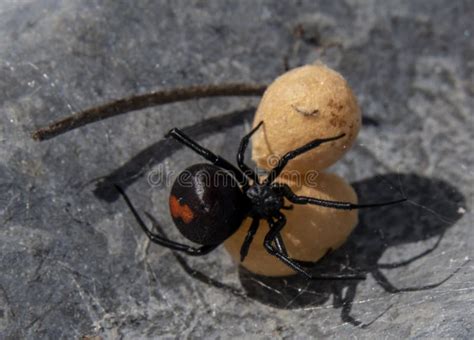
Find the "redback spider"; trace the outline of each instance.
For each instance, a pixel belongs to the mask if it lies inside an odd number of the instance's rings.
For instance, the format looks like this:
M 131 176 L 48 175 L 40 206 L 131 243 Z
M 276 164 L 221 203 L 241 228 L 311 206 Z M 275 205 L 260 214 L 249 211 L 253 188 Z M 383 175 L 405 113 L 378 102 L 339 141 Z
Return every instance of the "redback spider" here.
M 254 170 L 244 163 L 244 154 L 251 137 L 264 122 L 260 122 L 255 128 L 242 138 L 237 155 L 238 168 L 226 160 L 201 146 L 176 128 L 169 131 L 166 137 L 171 137 L 194 151 L 213 164 L 203 163 L 192 165 L 178 176 L 172 187 L 169 200 L 170 211 L 174 222 L 183 236 L 201 246 L 195 247 L 175 242 L 151 231 L 146 225 L 123 190 L 119 186 L 115 186 L 122 195 L 140 226 L 151 241 L 173 250 L 183 252 L 192 256 L 203 256 L 215 249 L 234 233 L 248 215 L 253 220 L 240 250 L 241 262 L 245 259 L 261 220 L 266 220 L 271 228 L 263 240 L 266 251 L 294 270 L 310 279 L 327 280 L 352 280 L 365 278 L 360 275 L 313 276 L 307 272 L 300 261 L 289 257 L 280 233 L 286 224 L 286 219 L 281 210 L 290 209 L 284 205 L 284 198 L 294 204 L 312 204 L 334 209 L 350 210 L 362 208 L 379 207 L 404 202 L 406 198 L 388 202 L 369 204 L 355 204 L 348 202 L 331 201 L 296 195 L 287 184 L 275 183 L 275 179 L 281 174 L 288 162 L 302 154 L 323 144 L 342 138 L 344 134 L 333 137 L 316 139 L 282 156 L 274 168 L 270 170 L 266 178 L 262 182 Z
M 283 203 L 285 198 L 293 204 L 312 204 L 334 209 L 347 210 L 383 206 L 403 202 L 405 198 L 390 202 L 358 205 L 347 202 L 336 202 L 295 195 L 288 186 L 274 182 L 289 161 L 303 153 L 317 147 L 322 144 L 342 138 L 344 134 L 334 137 L 318 139 L 285 154 L 261 183 L 257 175 L 244 162 L 244 154 L 251 136 L 264 123 L 260 123 L 255 129 L 242 138 L 237 156 L 238 168 L 195 142 L 178 129 L 173 129 L 167 134 L 202 156 L 213 164 L 196 164 L 182 172 L 172 187 L 169 203 L 173 220 L 184 237 L 201 245 L 194 247 L 172 241 L 150 230 L 143 221 L 122 188 L 116 186 L 141 227 L 150 240 L 165 247 L 194 256 L 205 255 L 215 249 L 236 231 L 248 215 L 253 219 L 241 248 L 241 260 L 245 259 L 254 236 L 262 219 L 267 221 L 270 227 L 263 244 L 266 250 L 291 268 L 300 273 L 302 277 L 319 280 L 362 280 L 366 275 L 360 272 L 355 275 L 311 275 L 303 268 L 314 264 L 289 257 L 280 233 L 285 226 L 286 219 L 281 210 L 288 209 Z M 36 140 L 45 140 L 96 121 L 151 106 L 198 98 L 221 96 L 246 96 L 263 95 L 266 85 L 238 84 L 218 85 L 195 86 L 159 91 L 121 99 L 76 113 L 35 131 L 32 136 Z M 458 272 L 470 260 L 467 260 L 444 280 L 437 283 L 420 287 L 395 288 L 383 277 L 374 276 L 374 272 L 370 271 L 378 283 L 390 293 L 417 291 L 435 288 L 448 280 Z M 354 292 L 355 287 L 351 281 L 346 296 L 336 291 L 335 296 L 344 305 L 341 313 L 342 319 L 356 326 L 367 327 L 379 318 L 382 314 L 369 323 L 363 324 L 350 316 L 351 296 Z M 204 275 L 183 265 L 184 261 L 175 253 L 179 262 L 185 270 L 201 280 Z M 433 251 L 439 243 L 435 247 L 399 265 L 405 265 Z M 156 229 L 161 230 L 152 216 L 147 214 Z M 213 283 L 213 279 L 204 281 L 221 288 L 226 285 Z

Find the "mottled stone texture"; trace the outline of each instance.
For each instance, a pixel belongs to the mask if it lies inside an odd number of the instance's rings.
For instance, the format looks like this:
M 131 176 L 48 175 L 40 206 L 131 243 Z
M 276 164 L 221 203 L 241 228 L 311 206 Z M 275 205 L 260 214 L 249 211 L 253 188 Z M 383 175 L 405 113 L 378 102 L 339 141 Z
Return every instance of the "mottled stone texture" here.
M 85 1 L 28 0 L 0 2 L 0 338 L 75 339 L 85 335 L 106 338 L 243 338 L 473 338 L 473 261 L 461 266 L 473 253 L 473 189 L 474 5 L 472 1 L 250 1 Z M 255 277 L 236 268 L 222 248 L 201 259 L 177 258 L 169 251 L 147 242 L 127 208 L 99 178 L 120 181 L 140 210 L 152 213 L 170 236 L 180 239 L 167 212 L 168 183 L 149 184 L 157 175 L 171 181 L 182 168 L 200 159 L 191 152 L 161 138 L 173 126 L 183 127 L 203 144 L 233 160 L 237 141 L 249 128 L 258 98 L 243 98 L 198 100 L 149 109 L 100 122 L 42 143 L 31 141 L 31 131 L 71 112 L 128 95 L 181 85 L 233 82 L 269 82 L 283 71 L 285 56 L 292 67 L 320 59 L 346 76 L 360 100 L 365 122 L 356 146 L 333 169 L 353 182 L 362 201 L 390 199 L 402 188 L 412 202 L 401 206 L 361 212 L 361 222 L 346 246 L 329 259 L 326 268 L 313 269 L 336 272 L 348 265 L 368 274 L 365 282 L 309 282 L 299 279 L 279 280 Z M 454 276 L 439 287 L 422 291 L 393 294 L 394 287 L 417 287 L 441 281 L 462 266 Z M 358 321 L 366 323 L 380 317 L 366 329 L 354 326 Z

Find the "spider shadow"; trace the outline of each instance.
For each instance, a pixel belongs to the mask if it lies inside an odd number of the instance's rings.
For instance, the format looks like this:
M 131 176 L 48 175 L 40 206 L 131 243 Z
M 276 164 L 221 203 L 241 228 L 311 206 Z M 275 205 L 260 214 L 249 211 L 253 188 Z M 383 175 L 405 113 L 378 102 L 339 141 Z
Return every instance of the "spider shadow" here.
M 360 202 L 379 202 L 388 201 L 398 196 L 396 192 L 387 189 L 387 182 L 392 183 L 394 187 L 402 187 L 410 201 L 424 206 L 407 203 L 372 209 L 360 209 L 359 214 L 359 223 L 345 245 L 312 267 L 311 272 L 315 275 L 340 273 L 341 264 L 362 274 L 371 275 L 386 292 L 393 293 L 431 289 L 441 283 L 417 287 L 398 288 L 391 284 L 381 270 L 398 268 L 409 264 L 433 252 L 441 241 L 446 231 L 450 227 L 462 216 L 458 211 L 459 206 L 464 206 L 465 198 L 456 188 L 444 181 L 411 174 L 397 174 L 393 173 L 367 179 L 352 184 L 358 194 Z M 333 296 L 333 306 L 341 309 L 341 319 L 355 326 L 367 327 L 384 313 L 368 323 L 363 323 L 352 316 L 351 312 L 359 280 L 310 281 L 299 275 L 284 277 L 267 277 L 254 274 L 240 267 L 239 276 L 242 285 L 248 297 L 270 306 L 281 309 L 309 308 L 322 305 Z M 437 238 L 435 243 L 416 255 L 396 263 L 380 264 L 379 260 L 388 248 L 427 240 L 431 238 Z M 441 217 L 432 212 L 443 212 Z

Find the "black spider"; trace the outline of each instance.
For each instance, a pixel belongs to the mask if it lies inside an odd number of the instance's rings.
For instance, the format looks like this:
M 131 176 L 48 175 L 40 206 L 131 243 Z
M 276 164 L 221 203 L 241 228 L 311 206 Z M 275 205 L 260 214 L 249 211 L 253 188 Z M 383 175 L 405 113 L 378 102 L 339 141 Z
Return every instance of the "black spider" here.
M 289 257 L 280 233 L 286 224 L 286 217 L 280 210 L 289 208 L 284 206 L 284 198 L 295 204 L 313 204 L 335 209 L 347 210 L 383 206 L 403 202 L 405 198 L 388 202 L 362 205 L 345 202 L 329 201 L 310 197 L 298 196 L 287 185 L 274 182 L 290 160 L 322 144 L 342 138 L 344 134 L 334 137 L 317 139 L 285 154 L 268 174 L 265 180 L 261 182 L 256 172 L 244 163 L 244 154 L 251 137 L 264 122 L 260 122 L 255 128 L 242 138 L 237 155 L 238 168 L 195 142 L 177 128 L 172 129 L 165 137 L 172 137 L 197 153 L 213 164 L 197 164 L 188 168 L 179 175 L 172 187 L 169 202 L 173 220 L 183 236 L 202 246 L 194 247 L 172 241 L 150 230 L 145 224 L 123 190 L 117 185 L 117 190 L 121 193 L 139 224 L 151 241 L 171 249 L 195 256 L 206 255 L 220 245 L 240 227 L 244 219 L 249 216 L 253 219 L 240 251 L 241 261 L 245 259 L 254 236 L 262 219 L 268 222 L 270 229 L 265 237 L 263 245 L 268 252 L 290 267 L 308 278 L 329 280 L 338 279 L 359 279 L 361 275 L 314 276 L 308 273 L 303 267 L 302 262 Z

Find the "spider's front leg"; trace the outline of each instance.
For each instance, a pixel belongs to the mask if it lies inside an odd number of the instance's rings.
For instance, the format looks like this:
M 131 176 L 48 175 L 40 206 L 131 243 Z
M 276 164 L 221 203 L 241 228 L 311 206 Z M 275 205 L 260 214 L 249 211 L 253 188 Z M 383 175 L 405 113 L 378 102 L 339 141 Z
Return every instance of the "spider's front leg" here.
M 257 174 L 250 167 L 244 163 L 244 156 L 250 139 L 253 134 L 263 125 L 263 121 L 262 121 L 246 135 L 242 138 L 240 143 L 239 148 L 237 155 L 237 163 L 242 172 L 243 172 L 248 176 L 254 180 L 254 182 L 259 183 L 259 179 Z
M 174 128 L 168 132 L 164 137 L 171 137 L 184 145 L 188 147 L 207 160 L 216 165 L 232 173 L 232 174 L 238 181 L 243 187 L 248 186 L 248 180 L 246 176 L 233 165 L 229 162 L 223 158 L 215 154 L 211 151 L 203 147 L 189 137 L 183 132 L 179 128 Z
M 322 144 L 333 141 L 337 140 L 345 136 L 345 133 L 337 136 L 328 138 L 320 139 L 316 139 L 294 150 L 288 152 L 279 160 L 277 165 L 271 170 L 264 182 L 264 184 L 271 184 L 280 174 L 286 166 L 289 161 L 304 153 L 316 148 Z

